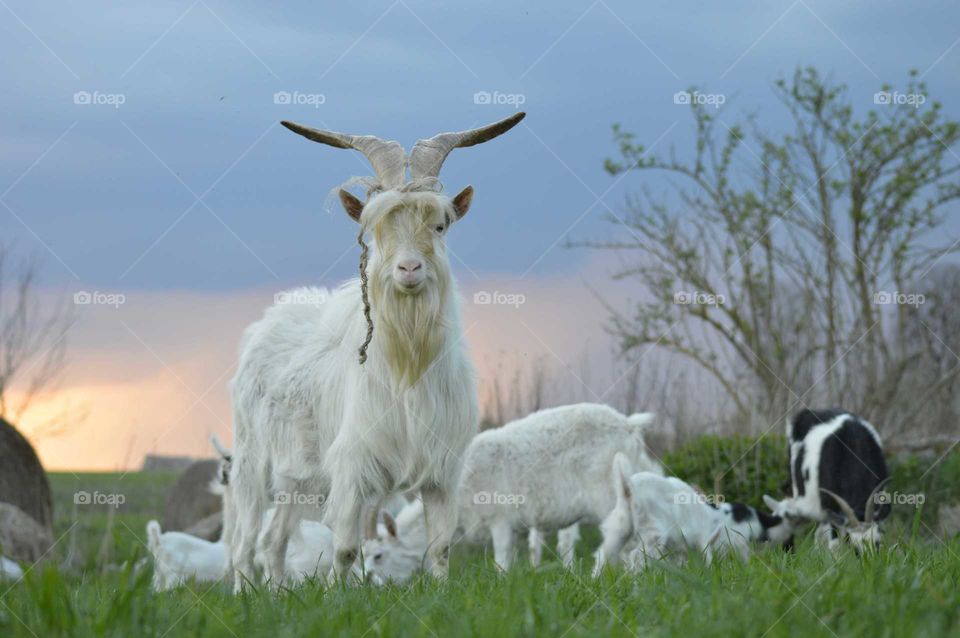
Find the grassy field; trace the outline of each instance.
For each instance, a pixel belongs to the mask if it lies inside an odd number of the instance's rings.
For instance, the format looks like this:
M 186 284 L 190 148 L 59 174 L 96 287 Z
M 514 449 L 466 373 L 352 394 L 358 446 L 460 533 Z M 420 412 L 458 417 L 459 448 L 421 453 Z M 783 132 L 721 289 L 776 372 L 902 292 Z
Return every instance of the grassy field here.
M 589 577 L 589 560 L 570 573 L 551 560 L 535 572 L 523 566 L 504 575 L 496 573 L 485 551 L 463 547 L 454 552 L 450 582 L 439 583 L 426 576 L 407 586 L 379 588 L 314 583 L 276 595 L 264 591 L 233 597 L 224 585 L 197 584 L 160 595 L 150 591 L 150 568 L 136 572 L 131 565 L 145 554 L 143 524 L 162 511 L 164 496 L 174 477 L 165 474 L 83 475 L 54 474 L 59 541 L 53 562 L 31 571 L 23 582 L 0 589 L 0 636 L 302 636 L 306 635 L 407 636 L 742 636 L 960 636 L 960 540 L 945 544 L 921 530 L 919 523 L 897 525 L 887 533 L 890 546 L 882 555 L 861 559 L 848 552 L 836 558 L 815 548 L 810 538 L 804 539 L 792 555 L 776 550 L 759 551 L 746 563 L 723 559 L 708 567 L 695 558 L 685 566 L 662 565 L 640 575 L 612 570 L 596 581 Z M 116 509 L 110 531 L 105 505 L 73 505 L 76 491 L 123 494 L 126 501 Z M 57 567 L 72 546 L 83 568 L 64 571 Z M 580 552 L 586 557 L 596 539 L 595 531 Z

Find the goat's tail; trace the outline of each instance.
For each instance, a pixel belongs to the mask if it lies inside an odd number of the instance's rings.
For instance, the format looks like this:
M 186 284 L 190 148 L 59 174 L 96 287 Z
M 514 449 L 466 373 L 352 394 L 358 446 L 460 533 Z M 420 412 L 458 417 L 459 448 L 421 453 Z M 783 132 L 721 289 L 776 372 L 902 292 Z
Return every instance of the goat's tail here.
M 160 547 L 160 537 L 162 533 L 161 527 L 158 521 L 152 520 L 146 524 L 147 540 L 148 548 L 153 555 L 156 555 Z
M 655 413 L 643 412 L 641 413 L 637 413 L 627 416 L 627 422 L 629 426 L 643 430 L 649 428 L 653 423 L 655 419 Z

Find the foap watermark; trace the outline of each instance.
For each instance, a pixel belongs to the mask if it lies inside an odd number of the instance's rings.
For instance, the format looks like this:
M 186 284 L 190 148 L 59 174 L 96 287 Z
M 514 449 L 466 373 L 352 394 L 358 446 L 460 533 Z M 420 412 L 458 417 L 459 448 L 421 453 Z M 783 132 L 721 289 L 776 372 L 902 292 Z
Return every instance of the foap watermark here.
M 678 305 L 720 306 L 725 304 L 725 296 L 722 294 L 714 294 L 697 291 L 690 292 L 684 291 L 679 291 L 674 293 L 674 303 Z
M 477 105 L 505 105 L 512 106 L 517 109 L 526 102 L 526 98 L 524 94 L 518 93 L 503 93 L 499 91 L 487 92 L 489 91 L 478 91 L 473 94 L 473 102 Z
M 302 93 L 298 91 L 278 91 L 273 94 L 273 102 L 277 105 L 292 105 L 296 106 L 300 105 L 311 106 L 317 109 L 326 102 L 325 94 Z
M 726 95 L 719 93 L 703 93 L 696 91 L 680 91 L 673 94 L 673 103 L 679 105 L 692 105 L 711 106 L 718 109 L 726 102 Z
M 97 305 L 112 306 L 116 308 L 126 303 L 126 298 L 124 294 L 120 293 L 108 293 L 97 291 L 79 291 L 74 294 L 73 299 L 75 305 Z
M 275 294 L 274 301 L 276 305 L 297 305 L 318 306 L 324 304 L 330 295 L 325 290 L 315 289 L 298 289 L 296 290 L 284 291 Z
M 915 493 L 887 492 L 886 490 L 876 493 L 873 497 L 875 505 L 893 505 L 919 507 L 925 503 L 925 493 Z
M 122 93 L 107 93 L 94 90 L 96 91 L 78 91 L 73 94 L 73 103 L 77 105 L 111 106 L 117 109 L 126 102 L 126 96 Z
M 907 105 L 918 108 L 926 102 L 926 96 L 921 93 L 902 93 L 898 91 L 879 91 L 874 94 L 873 101 L 875 105 L 894 106 Z
M 925 303 L 925 295 L 918 293 L 905 293 L 898 291 L 891 292 L 885 291 L 875 292 L 873 301 L 875 305 L 896 305 L 918 307 Z
M 126 499 L 124 494 L 120 493 L 102 493 L 98 491 L 91 492 L 85 491 L 77 491 L 74 495 L 74 503 L 77 505 L 107 505 L 117 508 L 125 503 Z
M 525 303 L 526 299 L 525 295 L 518 293 L 508 293 L 497 291 L 479 291 L 474 293 L 473 300 L 474 304 L 479 305 L 507 305 L 517 308 Z
M 475 505 L 509 506 L 518 507 L 526 502 L 526 497 L 522 494 L 517 494 L 481 491 L 474 494 L 473 501 Z
M 274 496 L 274 505 L 287 505 L 310 506 L 319 507 L 325 503 L 325 495 L 317 493 L 305 493 L 297 491 L 290 492 L 284 491 L 277 491 Z
M 674 503 L 678 505 L 691 505 L 695 504 L 704 505 L 718 505 L 725 502 L 725 497 L 721 494 L 707 494 L 699 492 L 692 493 L 682 492 L 674 495 Z

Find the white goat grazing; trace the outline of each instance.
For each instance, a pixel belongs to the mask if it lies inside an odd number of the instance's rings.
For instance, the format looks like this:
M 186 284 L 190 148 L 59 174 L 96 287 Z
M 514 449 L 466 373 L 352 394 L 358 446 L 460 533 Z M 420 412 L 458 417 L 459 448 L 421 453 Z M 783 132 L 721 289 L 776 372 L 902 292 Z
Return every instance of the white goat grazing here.
M 472 441 L 466 451 L 458 502 L 459 526 L 468 539 L 488 531 L 492 537 L 496 564 L 506 570 L 512 563 L 514 530 L 531 529 L 532 543 L 540 544 L 540 532 L 562 529 L 560 554 L 569 565 L 578 533 L 576 523 L 599 523 L 615 505 L 614 495 L 609 486 L 610 467 L 615 453 L 624 452 L 634 465 L 655 472 L 662 472 L 658 464 L 647 455 L 642 431 L 654 420 L 651 414 L 637 414 L 627 417 L 606 405 L 578 404 L 542 410 L 499 428 L 483 432 Z M 367 572 L 379 576 L 374 580 L 405 580 L 419 567 L 426 547 L 415 510 L 412 504 L 386 534 L 365 544 L 364 551 Z
M 360 223 L 361 278 L 332 291 L 305 288 L 287 294 L 244 334 L 237 373 L 232 382 L 235 440 L 232 481 L 236 528 L 230 538 L 236 590 L 253 576 L 253 560 L 263 514 L 273 498 L 278 508 L 265 537 L 266 575 L 274 584 L 282 583 L 287 542 L 301 514 L 299 504 L 323 504 L 323 515 L 335 536 L 334 577 L 347 573 L 359 550 L 363 505 L 399 491 L 421 490 L 426 510 L 432 572 L 438 577 L 447 577 L 449 543 L 456 525 L 455 493 L 463 452 L 478 426 L 475 374 L 464 345 L 457 294 L 446 254 L 445 237 L 451 225 L 467 214 L 474 191 L 469 186 L 452 199 L 436 192 L 440 168 L 451 149 L 486 142 L 514 127 L 525 114 L 519 113 L 497 123 L 467 132 L 442 134 L 416 143 L 408 158 L 399 144 L 368 136 L 352 136 L 283 123 L 289 129 L 315 142 L 362 151 L 372 163 L 377 176 L 366 204 L 341 188 L 340 199 L 349 216 Z M 363 236 L 370 232 L 376 242 L 370 260 Z M 406 182 L 405 167 L 410 166 L 411 181 Z
M 643 472 L 632 474 L 630 460 L 618 453 L 613 462 L 613 486 L 616 493 L 616 505 L 600 526 L 604 540 L 595 555 L 594 576 L 599 575 L 606 563 L 617 564 L 623 552 L 629 551 L 628 567 L 643 569 L 650 559 L 660 559 L 667 551 L 692 548 L 702 552 L 709 564 L 715 551 L 735 550 L 743 560 L 749 556 L 749 541 L 786 542 L 793 532 L 788 522 L 776 516 L 772 516 L 740 503 L 710 504 L 702 494 L 680 479 Z
M 151 520 L 146 527 L 148 541 L 147 546 L 154 559 L 153 587 L 157 591 L 163 591 L 179 586 L 191 578 L 200 582 L 221 580 L 225 577 L 227 552 L 224 542 L 210 542 L 185 533 L 173 531 L 163 533 L 157 520 Z

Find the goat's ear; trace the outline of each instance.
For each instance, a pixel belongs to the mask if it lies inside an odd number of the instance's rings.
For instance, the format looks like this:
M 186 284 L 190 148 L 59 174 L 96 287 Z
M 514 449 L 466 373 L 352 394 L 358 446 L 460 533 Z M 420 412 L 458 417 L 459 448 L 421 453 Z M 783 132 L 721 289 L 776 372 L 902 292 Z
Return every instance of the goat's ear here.
M 468 185 L 458 194 L 452 200 L 456 215 L 458 220 L 463 218 L 467 213 L 472 202 L 474 191 L 473 187 Z
M 780 501 L 778 501 L 772 497 L 764 493 L 763 498 L 764 504 L 772 511 L 776 511 L 780 504 Z
M 396 539 L 398 535 L 397 526 L 396 522 L 393 516 L 387 511 L 383 511 L 382 514 L 384 524 L 388 534 L 391 538 Z
M 359 222 L 364 205 L 360 200 L 344 189 L 339 189 L 339 197 L 342 205 L 348 215 L 355 221 Z

